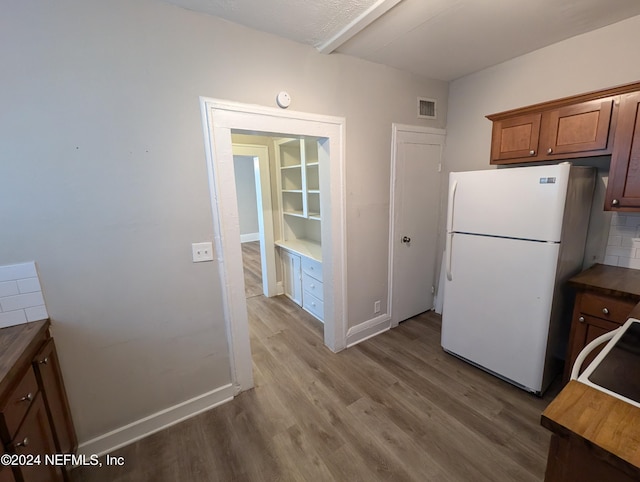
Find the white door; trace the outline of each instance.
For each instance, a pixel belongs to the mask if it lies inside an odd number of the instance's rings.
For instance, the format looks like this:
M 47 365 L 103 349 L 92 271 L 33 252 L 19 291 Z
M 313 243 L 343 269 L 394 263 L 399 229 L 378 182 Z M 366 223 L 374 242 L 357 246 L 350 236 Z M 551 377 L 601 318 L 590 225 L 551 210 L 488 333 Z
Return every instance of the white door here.
M 441 164 L 445 138 L 444 131 L 438 130 L 394 125 L 394 148 L 392 180 L 392 221 L 390 247 L 392 251 L 392 300 L 391 309 L 393 326 L 406 319 L 433 308 L 434 287 L 437 252 L 437 231 L 440 208 Z

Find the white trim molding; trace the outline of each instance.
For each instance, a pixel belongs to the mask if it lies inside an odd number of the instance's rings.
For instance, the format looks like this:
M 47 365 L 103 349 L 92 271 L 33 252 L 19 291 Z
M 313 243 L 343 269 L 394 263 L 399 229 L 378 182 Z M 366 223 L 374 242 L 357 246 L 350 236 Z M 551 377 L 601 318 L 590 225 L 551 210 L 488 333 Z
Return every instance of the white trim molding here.
M 347 332 L 347 347 L 349 348 L 355 345 L 389 330 L 391 326 L 391 317 L 386 313 L 375 318 L 366 321 L 350 328 Z
M 185 420 L 218 406 L 233 399 L 233 386 L 229 384 L 155 413 L 151 415 L 87 441 L 79 444 L 78 449 L 78 454 L 87 456 L 94 455 L 104 455 Z
M 385 14 L 403 0 L 377 0 L 375 3 L 336 34 L 317 47 L 318 51 L 324 54 L 329 54 L 334 51 Z
M 243 234 L 241 236 L 241 243 L 260 241 L 260 234 L 258 231 L 257 233 L 253 233 Z
M 233 163 L 231 134 L 233 130 L 273 135 L 306 136 L 319 138 L 319 158 L 326 156 L 326 162 L 320 162 L 321 209 L 323 213 L 322 232 L 322 248 L 325 307 L 324 342 L 331 350 L 336 352 L 346 348 L 346 297 L 345 182 L 345 118 L 304 113 L 201 97 L 200 99 L 216 248 L 223 290 L 224 314 L 231 360 L 232 378 L 236 393 L 253 387 L 252 364 L 241 252 Z

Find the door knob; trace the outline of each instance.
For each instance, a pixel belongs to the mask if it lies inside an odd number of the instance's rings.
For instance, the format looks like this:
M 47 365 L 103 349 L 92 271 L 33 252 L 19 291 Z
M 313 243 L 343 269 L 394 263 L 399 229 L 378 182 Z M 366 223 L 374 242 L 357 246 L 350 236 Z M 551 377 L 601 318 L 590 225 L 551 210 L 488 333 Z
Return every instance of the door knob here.
M 404 243 L 410 243 L 411 239 L 411 238 L 407 236 L 403 236 L 402 241 Z

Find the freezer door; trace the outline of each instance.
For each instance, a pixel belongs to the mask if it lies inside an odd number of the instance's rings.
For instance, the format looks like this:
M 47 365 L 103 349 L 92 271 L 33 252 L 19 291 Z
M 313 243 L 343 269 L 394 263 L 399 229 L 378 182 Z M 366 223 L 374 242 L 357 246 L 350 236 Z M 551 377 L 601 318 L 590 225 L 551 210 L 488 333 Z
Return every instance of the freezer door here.
M 559 242 L 562 230 L 562 221 L 571 166 L 568 164 L 450 173 L 447 231 L 484 234 L 524 239 L 551 241 Z
M 545 360 L 559 244 L 470 235 L 454 234 L 451 246 L 452 251 L 451 280 L 447 280 L 445 285 L 441 340 L 443 348 L 476 364 L 535 392 L 541 391 Z

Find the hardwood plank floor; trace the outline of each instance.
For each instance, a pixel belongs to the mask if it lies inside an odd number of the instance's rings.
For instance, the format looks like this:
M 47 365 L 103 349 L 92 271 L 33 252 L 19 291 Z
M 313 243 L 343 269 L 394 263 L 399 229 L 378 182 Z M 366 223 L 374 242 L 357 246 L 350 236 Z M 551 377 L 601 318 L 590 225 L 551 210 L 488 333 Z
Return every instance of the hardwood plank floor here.
M 247 299 L 256 387 L 225 404 L 112 453 L 126 458 L 125 467 L 79 468 L 72 472 L 74 482 L 191 481 L 485 481 L 542 481 L 550 434 L 539 425 L 540 414 L 558 390 L 552 390 L 542 399 L 524 392 L 443 352 L 440 346 L 440 316 L 429 312 L 401 323 L 399 327 L 335 355 L 323 345 L 321 324 L 285 297 L 267 298 L 260 295 Z
M 241 243 L 245 285 L 245 294 L 247 298 L 263 294 L 261 258 L 260 245 L 259 241 Z

